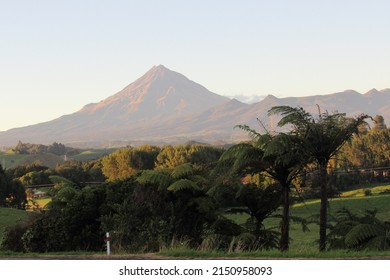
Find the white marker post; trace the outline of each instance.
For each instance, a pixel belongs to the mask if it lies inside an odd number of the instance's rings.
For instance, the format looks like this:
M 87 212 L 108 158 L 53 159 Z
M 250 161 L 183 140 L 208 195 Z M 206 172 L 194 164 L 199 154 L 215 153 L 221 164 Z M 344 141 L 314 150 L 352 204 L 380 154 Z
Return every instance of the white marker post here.
M 108 231 L 106 234 L 107 251 L 107 256 L 110 256 L 110 236 Z

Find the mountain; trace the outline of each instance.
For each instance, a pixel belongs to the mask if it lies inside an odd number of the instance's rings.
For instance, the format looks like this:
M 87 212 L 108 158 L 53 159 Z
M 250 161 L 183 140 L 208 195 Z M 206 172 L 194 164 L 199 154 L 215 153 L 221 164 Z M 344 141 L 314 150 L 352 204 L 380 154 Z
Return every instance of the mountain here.
M 152 68 L 141 77 L 117 93 L 98 103 L 88 104 L 77 112 L 51 121 L 25 127 L 12 129 L 5 132 L 0 132 L 0 146 L 12 145 L 18 141 L 48 144 L 54 141 L 77 145 L 78 143 L 91 142 L 124 141 L 136 139 L 142 140 L 145 136 L 140 132 L 156 124 L 163 125 L 167 123 L 173 118 L 180 118 L 187 115 L 200 112 L 229 101 L 229 98 L 212 93 L 202 86 L 190 80 L 183 75 L 170 70 L 160 64 Z
M 12 129 L 0 133 L 0 146 L 14 146 L 18 141 L 34 143 L 50 144 L 54 142 L 60 142 L 68 145 L 93 147 L 98 146 L 150 143 L 158 144 L 167 143 L 182 143 L 192 140 L 202 142 L 233 142 L 241 140 L 247 137 L 243 131 L 233 128 L 239 124 L 247 124 L 257 130 L 261 129 L 259 121 L 266 127 L 271 130 L 276 128 L 277 117 L 267 115 L 267 111 L 273 106 L 281 105 L 300 106 L 314 114 L 318 114 L 318 105 L 322 111 L 332 112 L 337 111 L 346 113 L 350 116 L 355 116 L 361 113 L 366 113 L 372 115 L 381 114 L 388 123 L 390 119 L 390 89 L 379 90 L 373 89 L 364 94 L 351 90 L 332 94 L 301 97 L 278 98 L 269 94 L 259 102 L 248 104 L 213 93 L 179 73 L 170 70 L 161 65 L 152 68 L 141 77 L 117 93 L 97 103 L 88 104 L 78 111 L 72 114 L 63 116 L 54 120 L 25 127 Z

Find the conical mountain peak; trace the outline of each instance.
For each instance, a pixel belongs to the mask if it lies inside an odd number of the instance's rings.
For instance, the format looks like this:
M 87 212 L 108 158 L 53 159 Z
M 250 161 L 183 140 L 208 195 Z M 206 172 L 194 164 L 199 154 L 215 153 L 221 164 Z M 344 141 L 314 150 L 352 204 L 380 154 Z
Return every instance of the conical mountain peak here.
M 95 112 L 105 116 L 114 115 L 122 120 L 134 121 L 144 119 L 160 118 L 166 116 L 175 116 L 198 112 L 224 103 L 230 99 L 211 92 L 202 86 L 190 80 L 182 74 L 172 71 L 162 65 L 154 66 L 142 76 L 119 92 L 98 103 L 83 108 L 83 111 L 87 111 L 91 113 Z
M 389 88 L 381 91 L 372 90 L 370 94 L 363 95 L 354 91 L 349 91 L 321 96 L 280 98 L 270 95 L 261 101 L 250 105 L 215 94 L 181 74 L 171 70 L 162 65 L 152 67 L 143 75 L 120 91 L 98 103 L 90 104 L 79 111 L 48 122 L 10 130 L 5 132 L 0 132 L 0 146 L 13 146 L 19 140 L 23 142 L 49 144 L 55 142 L 59 142 L 76 146 L 82 143 L 87 143 L 94 146 L 91 142 L 102 143 L 176 143 L 195 139 L 202 142 L 227 141 L 234 141 L 246 138 L 245 133 L 232 129 L 238 124 L 246 124 L 254 128 L 258 126 L 258 119 L 267 119 L 266 113 L 272 106 L 283 105 L 304 107 L 307 111 L 317 113 L 318 109 L 314 104 L 319 104 L 323 110 L 344 112 L 352 116 L 362 113 L 373 115 L 381 114 L 387 121 L 390 117 Z M 270 128 L 275 124 L 270 119 Z

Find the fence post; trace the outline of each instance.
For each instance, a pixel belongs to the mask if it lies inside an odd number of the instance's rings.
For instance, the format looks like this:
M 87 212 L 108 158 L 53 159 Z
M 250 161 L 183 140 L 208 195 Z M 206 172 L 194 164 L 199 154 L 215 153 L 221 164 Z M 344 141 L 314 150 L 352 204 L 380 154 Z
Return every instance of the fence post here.
M 106 234 L 106 241 L 107 247 L 106 245 L 107 249 L 107 256 L 110 256 L 110 236 L 108 231 Z

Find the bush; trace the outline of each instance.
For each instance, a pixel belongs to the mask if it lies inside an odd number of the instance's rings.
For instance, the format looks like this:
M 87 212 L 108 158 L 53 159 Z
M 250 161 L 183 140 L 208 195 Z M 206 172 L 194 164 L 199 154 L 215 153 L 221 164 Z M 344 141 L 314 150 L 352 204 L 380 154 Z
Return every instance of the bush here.
M 1 248 L 5 250 L 17 252 L 25 252 L 25 250 L 23 242 L 23 237 L 28 228 L 28 224 L 26 223 L 17 223 L 16 225 L 12 226 L 6 228 L 1 245 Z
M 364 196 L 371 196 L 372 195 L 372 191 L 370 189 L 366 189 L 365 191 L 364 189 Z

